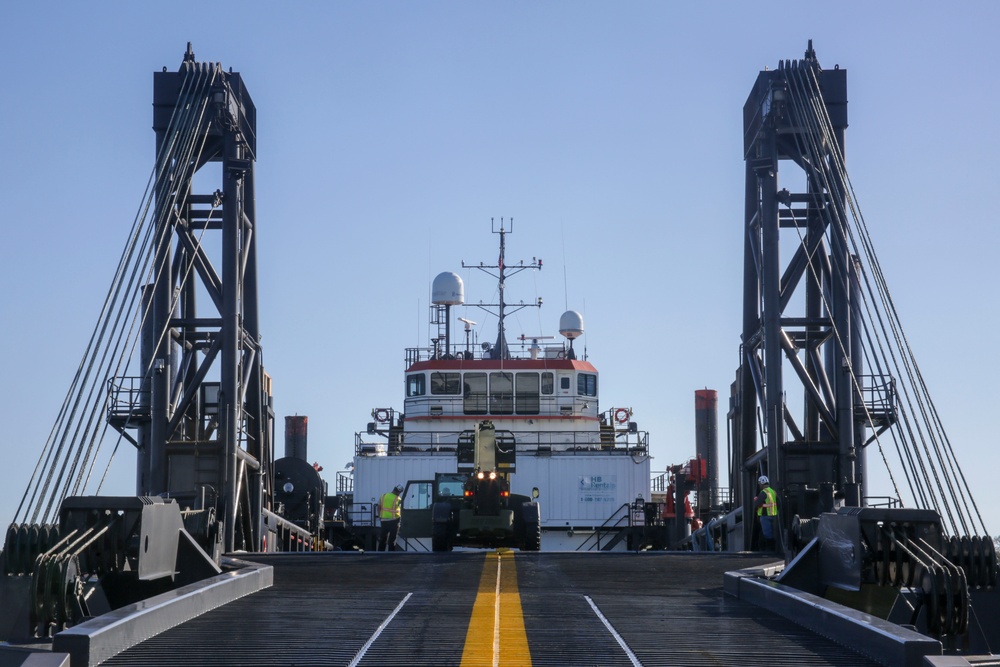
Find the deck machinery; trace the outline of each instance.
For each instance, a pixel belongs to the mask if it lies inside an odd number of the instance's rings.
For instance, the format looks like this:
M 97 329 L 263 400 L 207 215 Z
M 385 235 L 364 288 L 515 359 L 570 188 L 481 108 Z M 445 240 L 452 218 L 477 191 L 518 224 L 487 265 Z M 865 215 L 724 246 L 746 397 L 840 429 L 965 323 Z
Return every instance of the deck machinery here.
M 969 589 L 984 597 L 996 584 L 996 554 L 951 450 L 907 345 L 892 345 L 904 338 L 844 168 L 845 131 L 848 125 L 846 70 L 821 68 L 811 42 L 803 58 L 760 73 L 744 107 L 744 151 L 746 170 L 744 287 L 741 362 L 732 391 L 729 418 L 734 444 L 734 492 L 743 506 L 742 534 L 730 534 L 731 546 L 752 546 L 758 476 L 765 473 L 778 494 L 779 541 L 789 563 L 781 578 L 819 594 L 838 588 L 844 600 L 959 644 L 969 629 Z M 910 492 L 926 509 L 902 508 L 898 489 L 889 506 L 878 507 L 868 492 L 867 450 L 879 449 L 890 438 L 902 452 Z M 900 595 L 877 605 L 871 587 L 894 586 Z M 787 169 L 787 180 L 779 185 L 779 169 Z
M 154 73 L 153 128 L 157 137 L 154 172 L 101 317 L 43 457 L 50 471 L 30 486 L 18 511 L 22 518 L 9 527 L 3 555 L 5 611 L 0 615 L 2 639 L 51 635 L 81 619 L 220 572 L 221 553 L 264 551 L 295 543 L 311 549 L 310 533 L 274 514 L 273 416 L 270 380 L 262 364 L 257 288 L 255 185 L 256 109 L 239 73 L 225 72 L 219 63 L 196 62 L 190 43 L 179 70 Z M 102 442 L 105 421 L 120 442 L 132 443 L 136 452 L 135 497 L 81 496 L 82 484 L 95 466 L 94 444 Z M 127 356 L 138 348 L 138 360 Z

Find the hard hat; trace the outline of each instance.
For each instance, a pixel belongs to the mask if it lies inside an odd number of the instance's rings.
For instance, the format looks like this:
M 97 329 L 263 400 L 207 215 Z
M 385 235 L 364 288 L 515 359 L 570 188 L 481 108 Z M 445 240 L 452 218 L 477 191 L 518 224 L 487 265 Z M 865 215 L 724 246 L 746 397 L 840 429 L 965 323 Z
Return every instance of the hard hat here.
M 403 489 L 402 485 L 398 484 L 396 484 L 393 490 L 396 493 L 398 493 L 402 491 Z
M 768 477 L 765 475 L 761 475 L 758 479 L 758 483 L 761 484 L 768 484 L 769 482 Z

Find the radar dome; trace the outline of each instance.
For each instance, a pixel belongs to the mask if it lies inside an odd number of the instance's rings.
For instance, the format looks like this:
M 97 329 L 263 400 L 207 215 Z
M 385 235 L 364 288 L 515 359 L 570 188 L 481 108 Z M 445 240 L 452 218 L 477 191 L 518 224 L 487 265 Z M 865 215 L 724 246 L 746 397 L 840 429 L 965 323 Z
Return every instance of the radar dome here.
M 460 305 L 464 303 L 464 285 L 460 276 L 452 272 L 444 272 L 437 275 L 434 280 L 432 286 L 432 303 L 443 305 Z
M 570 310 L 563 313 L 560 318 L 559 327 L 559 333 L 571 341 L 584 333 L 583 316 L 574 310 Z

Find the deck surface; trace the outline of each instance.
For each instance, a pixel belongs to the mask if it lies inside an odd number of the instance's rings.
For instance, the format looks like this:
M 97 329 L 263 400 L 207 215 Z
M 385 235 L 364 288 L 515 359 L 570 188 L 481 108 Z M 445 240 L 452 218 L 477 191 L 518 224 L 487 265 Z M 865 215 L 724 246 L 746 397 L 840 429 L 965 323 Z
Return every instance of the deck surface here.
M 273 587 L 218 608 L 137 645 L 104 663 L 108 665 L 520 665 L 694 665 L 872 665 L 850 650 L 811 633 L 767 611 L 723 594 L 723 573 L 769 562 L 759 557 L 662 553 L 581 553 L 457 552 L 442 554 L 335 553 L 255 556 L 251 560 L 275 566 Z

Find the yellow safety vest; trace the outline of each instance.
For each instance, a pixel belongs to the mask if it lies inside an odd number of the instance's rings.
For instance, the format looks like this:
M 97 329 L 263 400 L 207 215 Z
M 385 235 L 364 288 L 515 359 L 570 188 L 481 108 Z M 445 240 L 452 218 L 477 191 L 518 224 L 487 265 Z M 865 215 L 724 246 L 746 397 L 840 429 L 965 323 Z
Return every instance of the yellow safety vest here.
M 761 506 L 757 508 L 757 516 L 763 516 L 766 509 L 766 516 L 777 516 L 777 498 L 775 490 L 767 485 L 763 490 L 768 500 Z
M 399 496 L 392 492 L 384 493 L 381 499 L 380 504 L 381 508 L 380 513 L 380 518 L 382 521 L 400 519 Z

